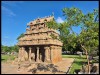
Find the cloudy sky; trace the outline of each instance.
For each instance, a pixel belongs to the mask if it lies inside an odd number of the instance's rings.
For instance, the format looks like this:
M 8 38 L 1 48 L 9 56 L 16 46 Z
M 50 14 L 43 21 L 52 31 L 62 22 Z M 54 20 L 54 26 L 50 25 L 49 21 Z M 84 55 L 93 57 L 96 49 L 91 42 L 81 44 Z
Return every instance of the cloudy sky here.
M 87 12 L 91 12 L 94 10 L 92 9 L 98 8 L 98 2 L 96 1 L 69 1 L 46 1 L 48 2 L 44 1 L 2 1 L 1 10 L 1 29 L 2 27 L 1 31 L 2 35 L 0 36 L 2 36 L 1 41 L 3 45 L 11 46 L 16 44 L 17 42 L 17 38 L 20 34 L 25 32 L 26 31 L 27 23 L 39 17 L 43 17 L 48 16 L 52 14 L 52 12 L 54 12 L 54 16 L 57 22 L 62 23 L 65 19 L 64 15 L 63 17 L 62 9 L 65 7 L 69 7 L 69 8 L 74 6 L 75 7 L 76 7 L 82 10 L 84 14 L 89 13 Z M 76 31 L 78 33 L 80 32 L 80 28 L 78 26 L 77 28 L 73 28 L 75 32 Z

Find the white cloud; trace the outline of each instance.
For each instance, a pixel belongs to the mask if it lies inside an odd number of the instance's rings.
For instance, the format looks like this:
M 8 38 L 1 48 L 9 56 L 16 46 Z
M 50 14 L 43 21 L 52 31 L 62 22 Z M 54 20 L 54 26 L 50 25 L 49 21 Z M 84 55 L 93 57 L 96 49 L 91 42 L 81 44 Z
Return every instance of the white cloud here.
M 63 23 L 64 22 L 62 18 L 60 17 L 59 16 L 56 20 L 57 23 Z
M 6 15 L 11 16 L 16 16 L 16 14 L 14 12 L 7 8 L 3 6 L 2 7 L 2 13 L 3 11 Z

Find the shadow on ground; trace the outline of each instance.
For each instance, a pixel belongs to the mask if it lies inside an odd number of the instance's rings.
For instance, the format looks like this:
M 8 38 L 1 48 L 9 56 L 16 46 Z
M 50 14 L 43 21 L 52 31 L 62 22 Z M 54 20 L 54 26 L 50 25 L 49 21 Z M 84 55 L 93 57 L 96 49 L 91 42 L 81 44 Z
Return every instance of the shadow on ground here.
M 61 73 L 65 73 L 62 71 L 58 70 L 58 66 L 57 66 L 53 64 L 48 64 L 46 65 L 39 63 L 37 64 L 37 68 L 30 69 L 28 72 L 32 72 L 34 74 L 38 72 L 36 71 L 42 71 L 47 72 L 48 71 L 54 74 L 60 72 Z

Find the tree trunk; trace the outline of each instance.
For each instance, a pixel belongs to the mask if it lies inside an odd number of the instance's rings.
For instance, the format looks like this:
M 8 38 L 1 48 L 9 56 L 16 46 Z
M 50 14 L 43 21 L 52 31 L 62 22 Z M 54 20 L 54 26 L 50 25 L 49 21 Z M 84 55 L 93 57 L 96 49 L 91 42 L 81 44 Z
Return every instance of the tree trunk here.
M 87 50 L 81 45 L 81 47 L 85 50 L 86 56 L 88 63 L 88 72 L 90 75 L 90 63 L 89 62 Z

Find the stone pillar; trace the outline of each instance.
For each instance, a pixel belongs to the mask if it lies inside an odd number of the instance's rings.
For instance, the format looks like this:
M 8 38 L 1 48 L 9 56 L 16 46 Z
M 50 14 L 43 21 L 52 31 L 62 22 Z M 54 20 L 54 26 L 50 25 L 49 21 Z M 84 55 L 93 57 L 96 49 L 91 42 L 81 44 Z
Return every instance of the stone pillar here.
M 37 60 L 35 61 L 39 62 L 39 47 L 37 47 Z
M 30 46 L 29 48 L 29 60 L 31 63 L 31 52 L 32 48 Z

